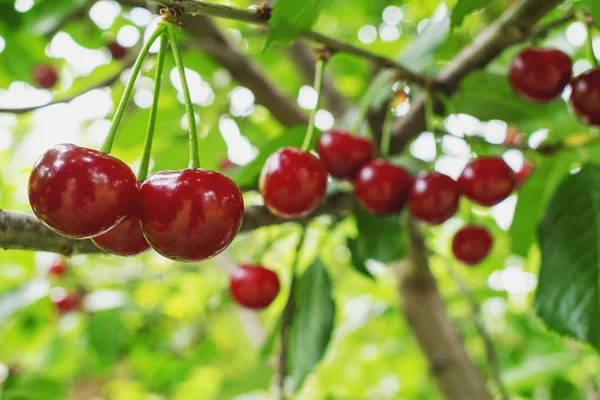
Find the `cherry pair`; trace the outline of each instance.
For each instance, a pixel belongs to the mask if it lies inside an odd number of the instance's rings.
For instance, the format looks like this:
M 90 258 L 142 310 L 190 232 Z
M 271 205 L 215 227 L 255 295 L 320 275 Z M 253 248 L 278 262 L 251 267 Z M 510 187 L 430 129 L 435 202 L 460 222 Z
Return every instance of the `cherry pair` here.
M 591 126 L 600 126 L 600 68 L 595 68 L 572 79 L 573 65 L 569 56 L 561 51 L 553 49 L 530 48 L 520 52 L 510 65 L 509 80 L 514 90 L 525 99 L 536 102 L 549 102 L 560 96 L 570 82 L 572 88 L 570 102 L 575 112 L 581 121 Z
M 181 261 L 201 261 L 215 256 L 229 245 L 240 228 L 244 211 L 242 195 L 235 183 L 220 173 L 201 169 L 188 169 L 180 171 L 163 171 L 153 175 L 140 185 L 129 167 L 122 161 L 108 154 L 70 144 L 62 144 L 49 149 L 37 162 L 30 177 L 29 186 L 29 199 L 34 212 L 41 221 L 55 231 L 65 236 L 78 239 L 93 238 L 96 244 L 107 251 L 121 255 L 134 255 L 147 250 L 149 245 L 165 257 Z

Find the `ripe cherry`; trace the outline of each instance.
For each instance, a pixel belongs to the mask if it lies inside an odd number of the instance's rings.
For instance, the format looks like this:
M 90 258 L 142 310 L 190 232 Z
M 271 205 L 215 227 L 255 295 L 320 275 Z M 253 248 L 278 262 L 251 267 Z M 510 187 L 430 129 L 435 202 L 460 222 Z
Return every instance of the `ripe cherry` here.
M 40 88 L 46 89 L 50 89 L 55 86 L 58 82 L 59 77 L 57 71 L 53 66 L 45 64 L 35 66 L 33 73 L 33 81 L 36 86 Z
M 328 172 L 334 177 L 340 179 L 354 179 L 361 167 L 370 161 L 374 159 L 374 149 L 371 141 L 361 137 L 354 136 L 347 132 L 342 130 L 332 130 L 325 133 L 320 137 L 317 148 L 318 153 L 320 158 L 325 165 Z
M 522 186 L 533 173 L 535 169 L 534 165 L 528 162 L 525 162 L 521 168 L 516 174 L 516 179 L 517 187 L 518 187 Z
M 180 171 L 162 171 L 153 175 L 144 182 L 140 192 L 141 196 L 140 219 L 145 236 L 151 246 L 160 254 L 170 259 L 189 262 L 206 260 L 215 256 L 229 246 L 240 229 L 244 213 L 244 205 L 242 195 L 239 189 L 231 179 L 217 172 L 201 169 L 187 169 Z
M 476 225 L 468 225 L 459 230 L 455 235 L 452 242 L 452 250 L 455 257 L 460 261 L 468 265 L 476 265 L 483 261 L 489 254 L 491 250 L 493 242 L 493 238 L 489 232 L 485 227 Z
M 280 283 L 278 277 L 273 271 L 266 269 L 259 265 L 241 265 L 232 275 L 230 283 L 230 293 L 233 299 L 242 306 L 253 309 L 263 309 L 270 305 L 278 295 L 280 288 Z
M 43 223 L 62 235 L 74 238 L 88 238 L 100 235 L 112 228 L 133 212 L 137 190 L 135 176 L 129 167 L 122 161 L 108 154 L 70 144 L 59 144 L 46 151 L 35 164 L 29 180 L 29 200 L 35 214 Z
M 418 219 L 435 225 L 443 223 L 455 214 L 459 205 L 459 191 L 457 183 L 451 178 L 443 174 L 436 172 L 428 172 L 419 176 L 416 180 L 411 189 L 409 196 L 409 206 L 412 214 Z
M 596 68 L 573 79 L 572 84 L 572 92 L 570 100 L 572 106 L 579 119 L 586 124 L 594 126 L 600 126 L 600 68 Z
M 484 206 L 493 206 L 505 200 L 512 192 L 516 185 L 516 180 L 515 175 L 511 168 L 506 164 L 502 158 L 496 157 L 483 157 L 473 160 L 468 164 L 459 178 L 458 183 L 461 193 L 475 203 Z
M 137 212 L 139 212 L 139 191 L 135 201 L 135 212 L 137 213 L 128 216 L 116 226 L 107 232 L 91 240 L 101 249 L 109 253 L 121 256 L 133 256 L 138 255 L 150 249 L 150 247 L 143 234 Z M 138 191 L 141 186 L 142 182 L 137 181 L 137 185 Z
M 385 215 L 396 213 L 402 210 L 408 198 L 410 190 L 414 180 L 410 173 L 404 169 L 381 159 L 377 159 L 368 163 L 362 167 L 354 181 L 354 192 L 358 201 L 364 208 L 372 213 Z
M 114 41 L 110 43 L 107 46 L 111 54 L 113 59 L 118 60 L 120 60 L 126 57 L 128 53 L 128 49 L 118 43 L 118 42 Z
M 78 293 L 60 293 L 57 297 L 52 297 L 52 301 L 57 309 L 61 314 L 73 311 L 79 308 L 82 301 L 82 296 Z
M 282 218 L 294 219 L 309 214 L 323 201 L 327 186 L 327 172 L 323 163 L 310 153 L 291 147 L 286 147 L 275 152 L 268 158 L 264 166 L 260 177 L 259 186 L 265 205 L 273 214 Z
M 548 102 L 560 96 L 569 82 L 572 75 L 573 66 L 570 57 L 561 51 L 553 49 L 529 48 L 520 53 L 513 61 L 510 67 L 509 79 L 514 90 L 525 99 L 536 102 Z
M 53 263 L 48 270 L 48 275 L 58 277 L 64 276 L 66 274 L 67 270 L 67 265 L 64 259 L 62 258 L 57 258 Z

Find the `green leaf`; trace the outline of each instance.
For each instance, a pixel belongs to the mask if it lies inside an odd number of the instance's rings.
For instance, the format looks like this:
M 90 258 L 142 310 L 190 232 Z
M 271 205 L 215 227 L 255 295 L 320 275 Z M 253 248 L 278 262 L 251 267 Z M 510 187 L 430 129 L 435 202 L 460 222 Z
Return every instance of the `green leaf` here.
M 565 176 L 568 174 L 573 157 L 572 153 L 563 152 L 550 159 L 550 158 L 541 159 L 535 168 L 534 172 L 519 191 L 517 204 L 512 224 L 509 231 L 510 235 L 513 253 L 526 257 L 532 244 L 533 244 L 536 238 L 536 232 L 538 224 L 543 215 L 543 213 L 555 190 Z
M 550 204 L 540 228 L 540 240 L 542 256 L 542 263 L 535 303 L 537 313 L 549 328 L 555 331 L 589 343 L 600 350 L 600 301 L 599 297 L 600 239 L 600 166 L 585 164 L 579 173 L 567 177 L 560 186 Z
M 596 0 L 590 0 L 589 3 L 590 11 L 595 24 L 599 29 L 600 27 L 600 3 Z
M 272 354 L 273 351 L 278 338 L 280 334 L 282 322 L 282 317 L 279 317 L 274 327 L 273 327 L 259 353 L 260 359 L 264 361 L 268 356 Z
M 453 100 L 455 112 L 469 114 L 483 121 L 492 120 L 501 120 L 512 123 L 528 119 L 546 119 L 557 110 L 567 107 L 562 99 L 548 104 L 544 104 L 529 102 L 516 95 L 509 85 L 506 75 L 487 71 L 479 71 L 471 74 L 464 80 Z
M 490 4 L 493 0 L 458 0 L 456 5 L 452 12 L 451 21 L 451 25 L 453 28 L 462 25 L 464 18 L 471 13 L 481 9 L 485 7 Z
M 357 205 L 355 215 L 358 232 L 358 236 L 354 239 L 348 240 L 348 246 L 351 253 L 351 258 L 353 265 L 357 271 L 367 276 L 372 278 L 372 276 L 365 267 L 366 261 L 372 259 L 384 263 L 395 261 L 401 258 L 405 255 L 405 233 L 399 216 L 378 216 L 370 214 L 359 206 Z
M 308 268 L 300 279 L 294 298 L 294 315 L 290 329 L 288 368 L 293 381 L 294 390 L 298 390 L 302 385 L 304 380 L 313 370 L 323 357 L 332 334 L 335 316 L 335 305 L 332 296 L 332 286 L 330 278 L 322 261 L 318 260 Z
M 288 129 L 278 136 L 266 143 L 262 146 L 258 155 L 253 161 L 242 167 L 237 168 L 228 175 L 240 186 L 250 186 L 257 185 L 259 176 L 267 158 L 273 153 L 283 147 L 289 146 L 296 147 L 301 147 L 308 126 L 303 125 Z M 317 141 L 318 135 L 314 135 L 314 140 Z
M 2 392 L 2 400 L 58 400 L 65 399 L 65 387 L 60 383 L 41 376 L 29 376 L 21 379 L 17 378 L 11 378 L 7 380 Z
M 89 346 L 94 349 L 99 361 L 101 369 L 103 367 L 108 368 L 117 358 L 123 349 L 126 338 L 127 332 L 121 320 L 118 311 L 111 310 L 109 311 L 99 312 L 93 315 L 88 322 L 86 333 Z
M 303 32 L 311 29 L 316 22 L 322 10 L 330 4 L 333 0 L 307 0 L 303 1 L 291 0 L 279 0 L 274 7 L 272 16 L 269 21 L 270 28 L 265 44 L 265 48 L 274 43 L 288 44 L 293 41 Z

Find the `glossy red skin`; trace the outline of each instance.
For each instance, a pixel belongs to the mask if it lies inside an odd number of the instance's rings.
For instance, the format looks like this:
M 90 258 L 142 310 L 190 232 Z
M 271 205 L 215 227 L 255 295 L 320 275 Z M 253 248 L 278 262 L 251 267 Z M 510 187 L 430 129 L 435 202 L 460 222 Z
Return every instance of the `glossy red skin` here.
M 452 243 L 452 248 L 454 256 L 460 261 L 468 265 L 475 265 L 481 263 L 490 253 L 493 243 L 493 239 L 490 233 L 485 227 L 476 225 L 470 225 L 464 227 L 455 234 Z
M 520 170 L 517 172 L 516 177 L 517 187 L 521 187 L 533 173 L 535 169 L 535 167 L 531 164 L 527 162 L 525 162 Z
M 293 219 L 309 214 L 323 201 L 327 186 L 327 170 L 321 161 L 310 153 L 295 148 L 287 147 L 279 150 L 271 155 L 267 160 L 264 166 L 260 177 L 259 186 L 265 205 L 271 213 L 282 218 Z
M 414 180 L 410 173 L 404 169 L 381 159 L 376 159 L 363 166 L 354 181 L 354 192 L 357 199 L 361 206 L 370 212 L 375 214 L 384 215 L 392 214 L 400 212 L 406 203 Z
M 111 54 L 113 59 L 120 60 L 126 57 L 128 52 L 128 49 L 116 42 L 112 42 L 107 45 L 107 47 Z
M 64 260 L 62 259 L 57 259 L 50 267 L 48 271 L 48 275 L 58 277 L 64 276 L 66 274 L 67 270 L 67 266 Z
M 187 169 L 179 171 L 162 171 L 153 175 L 144 182 L 140 192 L 141 196 L 140 219 L 144 234 L 150 245 L 161 255 L 174 260 L 188 262 L 198 262 L 214 257 L 230 245 L 240 229 L 244 214 L 244 205 L 242 195 L 239 189 L 231 179 L 217 172 L 201 169 Z
M 600 68 L 596 68 L 573 79 L 572 84 L 572 92 L 570 102 L 575 112 L 581 121 L 588 125 L 596 126 L 600 126 Z
M 278 277 L 273 271 L 266 269 L 259 265 L 241 265 L 232 275 L 230 283 L 230 293 L 232 297 L 238 304 L 251 309 L 263 309 L 267 307 L 274 301 L 278 294 L 280 289 L 280 283 Z
M 37 87 L 45 89 L 50 89 L 57 84 L 59 79 L 58 74 L 55 68 L 50 65 L 44 65 L 37 65 L 34 69 L 32 74 L 34 83 Z
M 77 293 L 70 293 L 59 299 L 53 299 L 53 302 L 60 314 L 61 313 L 65 313 L 76 310 L 80 305 L 82 300 L 81 296 Z
M 348 180 L 354 179 L 362 166 L 374 159 L 374 149 L 371 141 L 365 138 L 354 136 L 345 131 L 339 130 L 332 130 L 323 134 L 320 138 L 317 147 L 317 151 L 321 160 L 325 165 L 328 172 L 334 177 L 339 179 Z
M 471 161 L 465 168 L 458 180 L 459 187 L 462 194 L 476 204 L 489 207 L 497 204 L 503 201 L 512 193 L 516 186 L 516 178 L 514 173 L 510 167 L 506 164 L 502 158 L 496 157 L 483 157 Z
M 137 190 L 135 176 L 129 167 L 122 161 L 108 154 L 70 144 L 59 144 L 47 150 L 36 163 L 32 171 L 29 182 L 29 200 L 35 214 L 43 223 L 64 236 L 81 239 L 97 236 L 112 228 L 133 212 Z
M 435 225 L 441 224 L 456 214 L 459 204 L 459 191 L 458 184 L 451 178 L 446 175 L 436 172 L 429 172 L 420 175 L 412 186 L 409 196 L 408 204 L 412 214 L 419 220 Z
M 133 256 L 138 255 L 150 249 L 150 246 L 144 237 L 138 215 L 139 209 L 139 191 L 137 196 L 135 202 L 135 210 L 134 214 L 128 216 L 116 226 L 107 232 L 91 240 L 101 249 L 109 253 L 121 256 Z M 138 181 L 137 186 L 138 190 L 140 189 L 143 182 Z
M 536 102 L 548 102 L 553 100 L 560 96 L 571 79 L 573 67 L 572 61 L 569 56 L 561 51 L 553 49 L 529 48 L 518 54 L 511 64 L 510 68 L 509 77 L 510 82 L 513 88 L 519 95 L 528 100 Z

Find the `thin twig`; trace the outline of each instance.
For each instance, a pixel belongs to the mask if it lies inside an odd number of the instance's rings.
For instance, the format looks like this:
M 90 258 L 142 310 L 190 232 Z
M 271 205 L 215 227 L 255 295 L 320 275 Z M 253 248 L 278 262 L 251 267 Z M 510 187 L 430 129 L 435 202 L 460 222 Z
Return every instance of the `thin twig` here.
M 501 368 L 499 362 L 496 350 L 490 333 L 484 323 L 481 313 L 480 308 L 474 295 L 466 283 L 454 269 L 448 261 L 444 259 L 448 273 L 455 282 L 460 291 L 463 295 L 470 306 L 473 319 L 477 330 L 483 340 L 487 359 L 491 372 L 493 378 L 497 386 L 503 400 L 510 400 L 510 396 L 506 388 L 502 378 Z
M 571 9 L 566 13 L 556 19 L 540 25 L 534 29 L 531 35 L 532 42 L 533 41 L 539 40 L 547 37 L 554 29 L 558 28 L 567 23 L 574 21 L 576 17 L 575 9 Z

